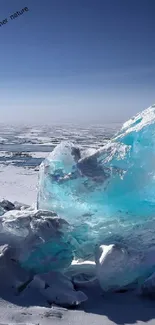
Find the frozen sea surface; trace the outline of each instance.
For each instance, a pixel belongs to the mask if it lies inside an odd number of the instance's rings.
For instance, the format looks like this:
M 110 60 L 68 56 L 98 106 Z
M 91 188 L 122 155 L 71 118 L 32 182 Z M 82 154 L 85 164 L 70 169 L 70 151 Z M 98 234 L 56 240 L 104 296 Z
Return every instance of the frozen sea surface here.
M 9 126 L 1 125 L 0 130 L 0 164 L 5 166 L 12 165 L 19 167 L 34 168 L 40 165 L 42 161 L 55 147 L 58 144 L 62 141 L 71 141 L 76 144 L 80 147 L 85 149 L 90 148 L 95 149 L 100 147 L 104 145 L 107 140 L 113 135 L 118 128 L 119 124 L 104 125 L 94 125 L 87 127 L 83 127 L 72 125 L 60 125 L 48 127 L 47 126 L 35 127 L 25 127 Z
M 37 184 L 38 174 L 38 168 L 43 159 L 63 140 L 68 140 L 73 142 L 82 148 L 87 149 L 95 149 L 101 147 L 119 128 L 121 124 L 115 124 L 92 125 L 88 126 L 72 125 L 32 126 L 19 126 L 1 125 L 0 130 L 0 199 L 5 198 L 12 200 L 17 200 L 22 202 L 31 204 L 36 201 Z

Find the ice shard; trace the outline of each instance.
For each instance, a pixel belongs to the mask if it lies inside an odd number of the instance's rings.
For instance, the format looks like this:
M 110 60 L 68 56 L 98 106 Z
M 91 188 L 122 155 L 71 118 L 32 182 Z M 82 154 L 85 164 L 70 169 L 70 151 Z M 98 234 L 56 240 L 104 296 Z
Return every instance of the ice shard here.
M 72 226 L 72 237 L 74 240 L 73 246 L 78 257 L 86 258 L 91 255 L 94 250 L 96 244 L 102 244 L 106 245 L 119 243 L 140 250 L 138 251 L 147 250 L 155 246 L 155 140 L 155 104 L 138 114 L 125 123 L 121 129 L 108 143 L 91 155 L 87 156 L 71 143 L 64 142 L 57 146 L 51 154 L 43 162 L 40 167 L 38 199 L 38 209 L 54 210 L 60 216 L 66 219 Z
M 2 215 L 0 219 L 0 245 L 2 246 L 7 244 L 16 252 L 16 256 L 12 258 L 17 260 L 22 267 L 27 271 L 29 271 L 35 274 L 47 272 L 53 270 L 65 270 L 71 264 L 73 257 L 72 249 L 68 241 L 68 230 L 69 226 L 67 222 L 61 218 L 60 218 L 53 212 L 29 209 L 23 210 L 11 210 Z

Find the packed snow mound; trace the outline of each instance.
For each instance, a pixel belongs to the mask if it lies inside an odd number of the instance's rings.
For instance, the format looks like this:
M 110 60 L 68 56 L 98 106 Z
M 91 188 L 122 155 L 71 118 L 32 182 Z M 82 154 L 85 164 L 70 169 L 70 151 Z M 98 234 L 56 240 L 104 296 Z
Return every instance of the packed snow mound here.
M 79 149 L 71 143 L 64 142 L 57 146 L 54 150 L 43 162 L 40 167 L 39 187 L 38 196 L 38 206 L 40 209 L 53 210 L 57 212 L 59 216 L 64 217 L 73 226 L 72 234 L 75 239 L 75 250 L 78 257 L 87 258 L 94 250 L 96 244 L 113 244 L 122 243 L 141 250 L 147 250 L 155 245 L 155 238 L 154 234 L 155 220 L 154 216 L 155 208 L 155 115 L 155 104 L 125 123 L 120 131 L 105 145 L 94 153 L 82 157 Z

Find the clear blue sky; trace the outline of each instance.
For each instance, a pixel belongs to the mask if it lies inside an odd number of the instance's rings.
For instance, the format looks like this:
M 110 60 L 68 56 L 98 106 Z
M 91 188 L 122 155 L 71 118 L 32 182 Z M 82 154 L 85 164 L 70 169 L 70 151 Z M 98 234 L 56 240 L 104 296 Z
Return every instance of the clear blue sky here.
M 0 27 L 0 122 L 23 122 L 30 123 L 77 122 L 85 121 L 92 122 L 108 122 L 123 121 L 127 118 L 154 103 L 155 101 L 155 0 L 0 0 L 0 21 L 26 6 L 30 8 L 28 12 Z

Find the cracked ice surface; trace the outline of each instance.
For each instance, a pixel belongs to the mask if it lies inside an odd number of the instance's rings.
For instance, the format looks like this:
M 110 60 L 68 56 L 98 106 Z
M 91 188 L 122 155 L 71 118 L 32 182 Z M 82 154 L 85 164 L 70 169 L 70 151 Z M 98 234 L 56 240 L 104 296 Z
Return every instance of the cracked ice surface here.
M 125 123 L 120 131 L 104 146 L 91 155 L 83 158 L 77 148 L 71 143 L 60 143 L 55 149 L 41 165 L 40 170 L 38 201 L 38 207 L 42 209 L 53 210 L 57 212 L 59 216 L 64 217 L 72 226 L 72 235 L 74 239 L 75 253 L 78 257 L 85 258 L 94 252 L 95 245 L 100 243 L 109 244 L 120 243 L 141 250 L 147 250 L 151 248 L 155 245 L 155 238 L 154 233 L 155 221 L 154 217 L 155 211 L 155 106 L 152 106 Z

